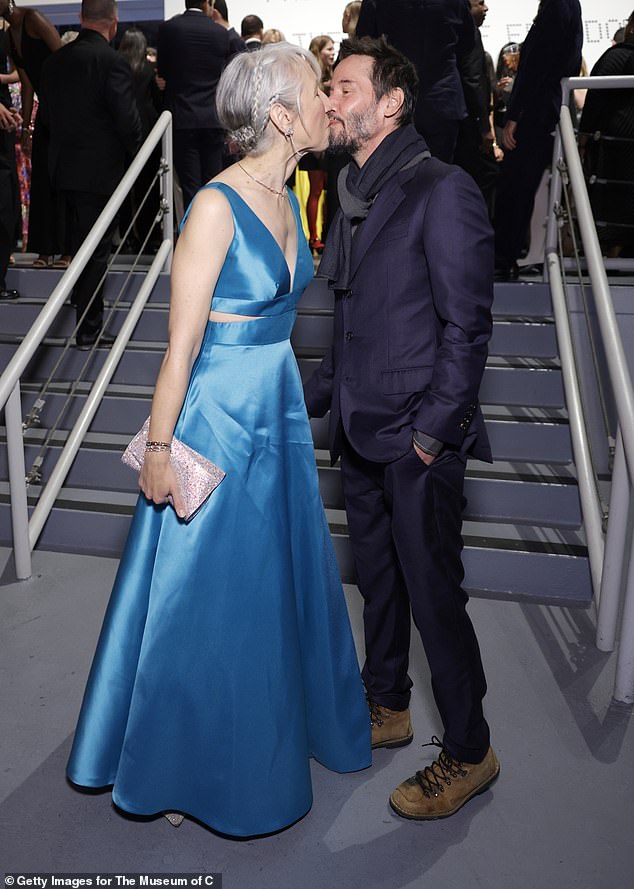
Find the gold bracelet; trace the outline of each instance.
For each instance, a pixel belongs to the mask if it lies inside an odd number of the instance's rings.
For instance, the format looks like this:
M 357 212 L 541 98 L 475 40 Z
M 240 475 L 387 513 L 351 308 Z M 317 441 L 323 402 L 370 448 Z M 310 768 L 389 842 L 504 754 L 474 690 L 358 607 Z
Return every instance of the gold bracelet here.
M 160 441 L 151 441 L 146 441 L 145 450 L 155 452 L 171 451 L 171 443 L 164 442 Z

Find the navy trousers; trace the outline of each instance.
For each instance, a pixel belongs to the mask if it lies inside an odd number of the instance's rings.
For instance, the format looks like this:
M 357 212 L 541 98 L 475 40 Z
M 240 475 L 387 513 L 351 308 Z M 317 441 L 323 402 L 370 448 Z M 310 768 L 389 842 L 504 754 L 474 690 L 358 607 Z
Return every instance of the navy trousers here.
M 219 129 L 206 128 L 194 129 L 184 129 L 174 128 L 173 135 L 174 165 L 179 178 L 183 194 L 184 209 L 188 208 L 191 201 L 199 189 L 223 169 L 223 131 Z
M 366 660 L 363 670 L 363 681 L 377 703 L 397 711 L 408 707 L 412 682 L 408 674 L 411 614 L 420 633 L 431 672 L 432 691 L 444 726 L 443 743 L 451 755 L 462 761 L 478 763 L 485 757 L 489 746 L 489 729 L 483 715 L 482 701 L 486 691 L 486 682 L 475 632 L 465 607 L 469 598 L 461 586 L 464 574 L 461 557 L 463 544 L 461 535 L 465 457 L 448 447 L 427 467 L 412 448 L 403 458 L 383 465 L 365 460 L 344 439 L 342 459 L 342 477 L 349 528 L 359 587 L 364 600 Z
M 518 259 L 526 242 L 536 194 L 544 171 L 551 164 L 554 141 L 554 137 L 548 126 L 527 118 L 520 121 L 516 132 L 517 146 L 512 152 L 506 149 L 497 186 L 495 206 L 495 248 L 496 264 L 502 267 L 510 265 Z

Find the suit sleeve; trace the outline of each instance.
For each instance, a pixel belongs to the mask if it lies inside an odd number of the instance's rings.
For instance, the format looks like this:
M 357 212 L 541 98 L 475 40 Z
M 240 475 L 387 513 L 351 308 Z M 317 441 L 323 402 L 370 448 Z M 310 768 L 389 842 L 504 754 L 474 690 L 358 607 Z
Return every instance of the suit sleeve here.
M 479 390 L 488 354 L 488 344 L 492 329 L 491 308 L 493 296 L 493 234 L 481 194 L 469 176 L 454 167 L 451 173 L 437 183 L 429 201 L 423 226 L 423 235 L 434 308 L 442 326 L 442 336 L 436 356 L 432 377 L 413 422 L 413 427 L 443 442 L 460 447 L 477 407 Z
M 141 124 L 136 104 L 132 91 L 132 75 L 129 65 L 118 53 L 109 69 L 105 84 L 106 102 L 113 120 L 116 131 L 127 152 L 131 156 L 135 154 L 141 142 Z
M 572 18 L 565 19 L 557 3 L 543 8 L 533 24 L 533 33 L 525 54 L 520 53 L 520 63 L 507 107 L 506 120 L 519 121 L 523 114 L 538 113 L 543 109 L 545 88 L 565 77 L 580 73 L 567 71 L 564 60 L 568 54 L 561 49 L 571 38 Z
M 228 29 L 229 43 L 229 58 L 230 58 L 239 53 L 247 51 L 246 45 L 244 41 L 233 28 Z
M 167 80 L 169 64 L 169 43 L 165 23 L 158 28 L 157 47 L 157 73 L 159 77 Z
M 486 88 L 483 88 L 482 77 L 482 61 L 483 51 L 477 44 L 471 51 L 458 59 L 458 63 L 465 101 L 469 116 L 478 122 L 478 128 L 481 133 L 486 133 L 490 131 L 489 111 L 490 107 L 490 100 Z
M 377 38 L 381 36 L 379 29 L 378 20 L 377 5 L 376 0 L 363 0 L 356 29 L 356 37 L 362 37 L 367 36 Z
M 457 30 L 457 36 L 456 55 L 458 59 L 470 53 L 476 45 L 476 26 L 471 12 L 471 8 L 469 0 L 461 0 L 461 16 L 462 20 L 460 25 Z
M 334 373 L 334 348 L 331 344 L 319 367 L 305 384 L 304 389 L 304 395 L 307 411 L 310 417 L 323 417 L 331 407 Z

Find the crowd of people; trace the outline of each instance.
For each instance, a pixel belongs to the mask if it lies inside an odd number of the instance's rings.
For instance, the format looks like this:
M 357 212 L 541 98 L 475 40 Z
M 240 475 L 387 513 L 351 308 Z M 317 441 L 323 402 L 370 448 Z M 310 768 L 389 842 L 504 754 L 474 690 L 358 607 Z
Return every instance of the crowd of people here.
M 465 168 L 479 185 L 496 231 L 496 268 L 498 279 L 517 277 L 519 257 L 527 252 L 529 225 L 536 191 L 549 164 L 559 99 L 559 79 L 581 72 L 581 10 L 577 0 L 541 0 L 533 28 L 524 44 L 510 43 L 501 48 L 496 63 L 484 49 L 479 31 L 489 11 L 485 0 L 433 0 L 425 4 L 357 0 L 344 6 L 341 30 L 346 37 L 383 35 L 414 62 L 420 82 L 415 122 L 434 156 Z M 215 116 L 215 93 L 221 72 L 234 54 L 285 40 L 282 30 L 266 27 L 258 14 L 245 15 L 238 33 L 230 24 L 226 0 L 186 0 L 186 11 L 159 26 L 158 48 L 148 47 L 143 31 L 132 27 L 117 36 L 117 47 L 132 72 L 132 98 L 144 139 L 163 107 L 173 113 L 175 166 L 186 208 L 201 185 L 235 159 Z M 37 109 L 47 86 L 41 81 L 47 59 L 79 35 L 73 30 L 61 36 L 41 11 L 17 7 L 13 0 L 0 0 L 3 28 L 0 32 L 0 102 L 13 117 L 17 139 L 6 138 L 11 212 L 22 208 L 23 230 L 12 231 L 1 253 L 10 253 L 20 233 L 23 250 L 36 255 L 32 266 L 66 268 L 93 213 L 73 232 L 69 227 L 58 172 L 52 168 L 49 126 Z M 631 211 L 634 102 L 628 90 L 593 95 L 580 123 L 580 143 L 605 252 L 615 257 L 634 242 Z M 299 162 L 309 181 L 305 210 L 311 250 L 322 253 L 327 230 L 339 206 L 336 179 L 346 161 L 324 153 L 308 153 Z M 158 187 L 130 225 L 151 182 L 154 157 L 122 211 L 119 231 L 130 231 L 124 249 L 156 244 L 159 232 L 152 233 Z M 615 46 L 594 67 L 593 74 L 631 71 L 632 20 L 614 36 Z M 333 37 L 324 34 L 313 37 L 309 47 L 322 70 L 321 87 L 327 95 L 337 54 Z M 107 19 L 112 3 L 91 1 L 83 14 Z M 79 335 L 91 339 L 99 313 Z M 113 119 L 103 123 L 116 130 L 119 124 Z M 17 295 L 3 287 L 4 299 Z M 80 139 L 74 126 L 70 140 Z M 127 163 L 132 148 L 125 146 Z M 320 216 L 322 194 L 327 196 Z
M 74 784 L 91 788 L 112 785 L 116 805 L 133 814 L 163 813 L 177 826 L 188 814 L 226 835 L 249 836 L 280 830 L 307 814 L 312 800 L 309 759 L 341 772 L 368 768 L 375 748 L 399 748 L 411 743 L 409 651 L 412 616 L 422 638 L 443 733 L 434 760 L 397 786 L 388 800 L 397 816 L 420 821 L 448 817 L 492 785 L 500 771 L 484 710 L 485 672 L 463 585 L 461 520 L 466 459 L 493 459 L 478 398 L 492 329 L 493 278 L 513 278 L 526 240 L 536 190 L 549 163 L 561 100 L 561 78 L 581 71 L 582 24 L 579 0 L 541 0 L 525 43 L 504 45 L 495 67 L 478 33 L 488 11 L 485 0 L 366 0 L 346 5 L 338 59 L 332 37 L 317 35 L 307 50 L 291 45 L 253 13 L 234 32 L 223 0 L 186 0 L 186 11 L 159 26 L 154 69 L 142 33 L 129 29 L 116 51 L 110 46 L 118 27 L 115 0 L 82 0 L 81 33 L 63 48 L 44 18 L 0 0 L 20 78 L 28 78 L 41 100 L 34 128 L 28 89 L 21 109 L 34 165 L 50 192 L 38 184 L 33 239 L 47 213 L 55 212 L 55 242 L 37 241 L 38 259 L 75 254 L 162 106 L 172 111 L 175 166 L 187 207 L 172 264 L 168 348 L 157 379 L 139 482 L 141 491 L 87 685 L 67 772 Z M 358 667 L 329 530 L 321 504 L 309 420 L 328 414 L 331 461 L 340 459 L 348 526 L 364 610 L 365 662 Z M 323 251 L 319 272 L 335 295 L 333 341 L 320 366 L 302 388 L 290 341 L 297 303 L 314 274 L 312 248 Z M 589 165 L 616 163 L 621 185 L 631 168 L 632 92 L 597 103 L 589 92 L 581 119 L 581 147 Z M 77 345 L 87 348 L 101 335 L 101 303 L 89 301 L 103 273 L 114 236 L 110 227 L 72 292 L 79 319 Z M 192 518 L 175 460 L 179 440 L 227 474 Z M 17 197 L 14 132 L 21 118 L 6 100 L 2 103 L 2 225 Z M 602 56 L 592 73 L 632 71 L 634 13 L 619 44 Z M 299 202 L 288 184 L 299 162 L 309 173 L 309 243 L 302 235 Z M 338 199 L 325 242 L 317 231 L 317 204 L 324 188 Z M 619 248 L 633 208 L 621 199 L 616 206 Z M 137 236 L 146 237 L 153 221 L 138 216 Z M 595 131 L 612 140 L 594 152 Z

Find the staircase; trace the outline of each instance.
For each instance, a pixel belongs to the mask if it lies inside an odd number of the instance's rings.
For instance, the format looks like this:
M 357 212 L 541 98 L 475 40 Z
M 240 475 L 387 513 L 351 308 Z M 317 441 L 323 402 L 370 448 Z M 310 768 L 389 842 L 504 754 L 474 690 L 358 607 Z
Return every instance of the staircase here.
M 591 602 L 591 585 L 566 413 L 548 287 L 540 282 L 496 285 L 493 338 L 480 396 L 496 462 L 491 465 L 472 460 L 468 465 L 465 492 L 468 502 L 463 525 L 465 586 L 473 596 L 585 607 Z M 168 305 L 168 280 L 160 278 L 39 540 L 39 549 L 119 555 L 125 538 L 137 493 L 135 476 L 119 461 L 122 450 L 149 413 L 153 387 L 165 348 Z M 0 368 L 4 367 L 57 282 L 57 272 L 13 269 L 8 275 L 8 287 L 17 287 L 23 295 L 16 303 L 0 303 Z M 318 365 L 331 336 L 332 296 L 321 281 L 315 281 L 303 296 L 292 340 L 303 378 L 307 378 Z M 312 421 L 321 490 L 343 579 L 355 581 L 338 468 L 331 468 L 326 450 L 327 420 Z M 25 432 L 27 471 L 87 357 L 73 348 L 63 360 L 41 415 L 41 425 Z M 23 416 L 27 414 L 73 326 L 74 310 L 67 305 L 56 319 L 43 348 L 26 371 L 22 384 Z M 82 383 L 43 464 L 44 479 L 82 406 L 89 385 Z M 5 447 L 0 451 L 0 544 L 10 544 L 11 535 Z M 133 280 L 109 328 L 116 333 L 143 277 L 141 272 Z M 112 272 L 107 282 L 106 307 L 120 288 L 124 273 Z M 87 380 L 95 380 L 107 351 L 98 350 L 88 367 Z M 36 503 L 37 486 L 29 487 L 29 504 Z M 7 443 L 1 427 L 0 440 Z

